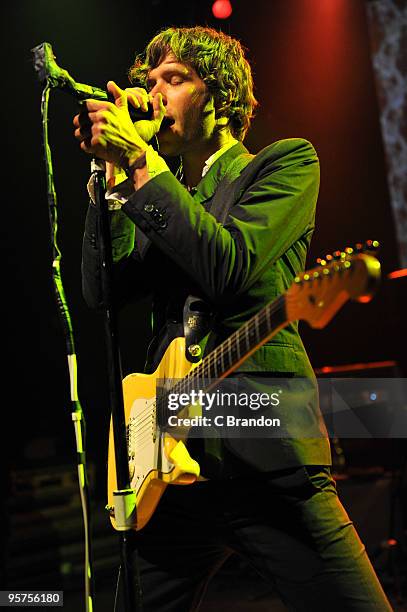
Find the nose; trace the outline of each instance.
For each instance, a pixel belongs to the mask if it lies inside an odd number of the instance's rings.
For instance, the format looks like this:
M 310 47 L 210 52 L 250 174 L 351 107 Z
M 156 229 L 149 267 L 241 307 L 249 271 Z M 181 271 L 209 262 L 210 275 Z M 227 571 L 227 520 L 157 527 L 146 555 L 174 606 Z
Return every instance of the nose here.
M 150 100 L 152 101 L 158 93 L 160 93 L 162 97 L 162 101 L 164 106 L 167 106 L 167 97 L 165 92 L 166 86 L 165 88 L 166 83 L 163 79 L 159 78 L 155 82 L 151 88 L 150 87 L 149 94 Z
M 151 88 L 149 92 L 150 96 L 154 98 L 154 96 L 158 93 L 162 93 L 163 103 L 166 107 L 167 103 L 167 98 L 165 92 L 165 84 L 166 83 L 161 80 L 157 80 L 153 87 Z
M 163 90 L 162 82 L 159 81 L 161 80 L 158 80 L 151 89 L 150 92 L 150 93 L 153 97 L 158 93 L 164 93 Z

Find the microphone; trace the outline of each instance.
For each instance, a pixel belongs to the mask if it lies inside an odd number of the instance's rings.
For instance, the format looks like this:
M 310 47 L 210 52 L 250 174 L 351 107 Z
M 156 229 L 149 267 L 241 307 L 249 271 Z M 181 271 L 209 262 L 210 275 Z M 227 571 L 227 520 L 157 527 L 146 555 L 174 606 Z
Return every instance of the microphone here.
M 47 81 L 51 87 L 60 89 L 69 93 L 74 96 L 77 100 L 82 101 L 90 98 L 98 100 L 107 100 L 114 103 L 114 97 L 107 91 L 94 86 L 76 82 L 66 70 L 59 67 L 55 60 L 56 58 L 54 54 L 50 43 L 45 42 L 31 49 L 33 56 L 34 68 L 41 82 Z M 143 119 L 151 119 L 153 116 L 153 109 L 151 103 L 149 103 L 147 112 L 135 108 L 131 105 L 128 106 L 129 113 L 131 118 L 134 122 Z

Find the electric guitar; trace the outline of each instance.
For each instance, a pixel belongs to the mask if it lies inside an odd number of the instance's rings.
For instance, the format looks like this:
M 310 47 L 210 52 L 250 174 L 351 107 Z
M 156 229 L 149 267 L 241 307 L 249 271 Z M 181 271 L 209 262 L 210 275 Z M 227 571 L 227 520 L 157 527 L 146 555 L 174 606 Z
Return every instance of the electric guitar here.
M 317 266 L 296 277 L 288 290 L 261 310 L 201 361 L 193 364 L 186 357 L 185 337 L 175 338 L 168 347 L 156 371 L 150 375 L 137 373 L 126 376 L 123 381 L 123 393 L 128 452 L 130 486 L 135 499 L 135 507 L 130 518 L 131 529 L 141 530 L 150 519 L 167 485 L 172 484 L 191 484 L 200 477 L 199 464 L 190 456 L 184 443 L 188 436 L 188 426 L 178 430 L 172 435 L 169 429 L 160 425 L 160 398 L 156 396 L 157 381 L 170 379 L 178 381 L 171 390 L 179 393 L 193 387 L 198 389 L 200 381 L 217 380 L 227 377 L 255 351 L 290 322 L 302 319 L 314 328 L 323 328 L 349 299 L 364 302 L 369 302 L 380 279 L 380 262 L 371 254 L 378 243 L 369 240 L 364 247 L 357 245 L 319 260 Z M 113 527 L 121 530 L 123 511 L 117 505 L 115 454 L 112 427 L 110 427 L 108 462 L 108 508 Z M 193 413 L 193 406 L 178 412 L 184 416 Z

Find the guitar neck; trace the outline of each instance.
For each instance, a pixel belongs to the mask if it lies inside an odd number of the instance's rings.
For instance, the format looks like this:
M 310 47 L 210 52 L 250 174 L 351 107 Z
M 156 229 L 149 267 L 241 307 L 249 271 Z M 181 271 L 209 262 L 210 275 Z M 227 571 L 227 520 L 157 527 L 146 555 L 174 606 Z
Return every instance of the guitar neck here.
M 241 365 L 247 358 L 288 323 L 286 312 L 286 295 L 282 295 L 261 310 L 217 347 L 194 369 L 181 381 L 174 387 L 173 391 L 186 392 L 192 388 L 208 388 L 208 382 L 225 378 Z
M 293 283 L 287 291 L 265 307 L 224 341 L 184 378 L 171 388 L 171 393 L 189 393 L 193 390 L 206 390 L 216 385 L 218 380 L 226 377 L 239 367 L 249 356 L 291 321 L 306 320 L 313 328 L 323 328 L 348 299 L 366 302 L 370 300 L 380 279 L 380 262 L 369 254 L 357 253 L 352 256 L 353 250 L 348 248 L 346 252 L 335 253 L 335 259 L 328 265 L 325 260 L 321 260 L 320 265 L 295 277 Z
M 340 307 L 350 298 L 364 302 L 369 301 L 380 278 L 380 262 L 369 254 L 357 253 L 352 255 L 354 249 L 347 249 L 346 252 L 335 252 L 333 261 L 327 265 L 326 260 L 320 260 L 320 265 L 295 277 L 293 283 L 286 292 L 267 305 L 230 336 L 205 358 L 199 366 L 191 371 L 189 375 L 179 383 L 192 384 L 196 388 L 203 388 L 199 381 L 216 381 L 229 375 L 245 361 L 250 355 L 291 321 L 303 319 L 314 327 L 323 328 Z M 377 244 L 368 240 L 368 248 Z

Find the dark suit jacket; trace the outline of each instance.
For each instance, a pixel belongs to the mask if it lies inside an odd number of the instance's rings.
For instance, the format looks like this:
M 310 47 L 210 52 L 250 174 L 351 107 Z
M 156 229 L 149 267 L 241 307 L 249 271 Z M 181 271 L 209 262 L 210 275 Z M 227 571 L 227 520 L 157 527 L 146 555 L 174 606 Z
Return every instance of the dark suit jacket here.
M 295 276 L 304 269 L 307 250 L 313 233 L 319 182 L 318 158 L 312 145 L 303 139 L 288 139 L 271 144 L 253 157 L 240 142 L 227 151 L 216 161 L 191 195 L 170 172 L 162 173 L 133 194 L 119 212 L 112 213 L 112 242 L 115 265 L 115 292 L 121 301 L 137 298 L 149 292 L 153 293 L 153 339 L 147 359 L 146 371 L 154 370 L 169 340 L 182 331 L 182 312 L 186 297 L 191 294 L 203 298 L 217 314 L 206 347 L 212 349 L 263 307 L 290 287 Z M 231 464 L 220 473 L 227 474 L 255 470 L 268 471 L 306 464 L 330 464 L 330 451 L 317 401 L 298 392 L 296 404 L 273 409 L 273 415 L 282 419 L 287 436 L 277 439 L 227 438 L 224 445 L 223 462 Z M 298 332 L 298 323 L 291 323 L 252 355 L 238 370 L 247 374 L 255 389 L 254 373 L 306 380 L 314 385 L 313 371 Z M 83 251 L 83 290 L 86 301 L 93 309 L 100 306 L 97 211 L 90 205 L 86 223 Z M 219 223 L 210 211 L 220 188 L 228 211 L 224 223 Z

